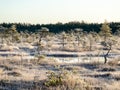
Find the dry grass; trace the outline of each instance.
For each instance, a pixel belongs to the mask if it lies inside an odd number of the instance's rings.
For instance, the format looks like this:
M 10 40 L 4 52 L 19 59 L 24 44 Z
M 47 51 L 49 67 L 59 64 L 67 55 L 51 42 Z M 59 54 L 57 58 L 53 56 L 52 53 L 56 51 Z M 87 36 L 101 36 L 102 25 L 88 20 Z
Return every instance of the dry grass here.
M 119 56 L 117 57 L 116 57 L 111 60 L 109 60 L 107 64 L 111 66 L 118 66 L 120 63 L 120 56 Z
M 42 77 L 46 75 L 46 74 L 41 72 L 39 73 L 43 73 L 39 75 L 38 72 L 40 71 L 36 69 L 33 70 L 31 69 L 27 69 L 27 66 L 22 66 L 22 69 L 19 65 L 16 69 L 8 70 L 13 67 L 10 66 L 13 65 L 17 65 L 16 61 L 17 63 L 18 61 L 16 60 L 12 60 L 14 61 L 9 60 L 9 62 L 5 63 L 8 65 L 3 65 L 2 67 L 6 70 L 8 74 L 6 74 L 7 76 L 8 82 L 2 78 L 4 77 L 2 75 L 1 80 L 0 84 L 1 83 L 2 83 L 6 85 L 9 85 L 5 87 L 11 86 L 12 87 L 16 87 L 18 90 L 19 86 L 22 88 L 19 90 L 26 90 L 24 89 L 33 90 L 119 90 L 120 80 L 120 73 L 118 69 L 116 68 L 119 66 L 111 66 L 107 64 L 106 65 L 98 63 L 98 62 L 89 63 L 85 64 L 86 63 L 80 64 L 67 64 L 61 65 L 55 62 L 54 62 L 53 58 L 49 58 L 49 59 L 45 57 L 44 59 L 40 59 L 40 63 L 36 64 L 33 63 L 33 61 L 31 62 L 30 63 L 35 66 L 41 66 L 42 64 L 42 68 L 49 69 L 52 67 L 51 71 L 53 71 L 57 74 L 59 74 L 59 72 L 62 72 L 63 76 L 63 80 L 62 85 L 52 86 L 48 87 L 43 85 L 44 80 L 43 79 L 39 79 L 39 76 L 42 75 Z M 35 73 L 31 73 L 35 70 L 35 71 L 37 74 L 38 77 L 37 84 L 34 84 L 34 77 L 36 77 Z M 15 82 L 11 81 L 13 80 L 17 80 Z M 47 65 L 47 66 L 44 66 L 43 64 Z M 54 68 L 57 68 L 55 71 Z M 74 73 L 74 71 L 76 72 L 78 73 Z M 16 82 L 17 84 L 14 83 Z M 18 85 L 19 84 L 20 84 L 22 85 Z M 46 79 L 45 77 L 44 79 Z M 54 66 L 56 67 L 53 67 Z M 108 75 L 110 76 L 107 76 Z M 21 80 L 23 81 L 20 81 Z M 21 87 L 22 86 L 24 87 Z
M 0 57 L 0 90 L 2 86 L 3 87 L 2 90 L 4 87 L 8 89 L 9 90 L 53 90 L 120 90 L 119 88 L 120 84 L 120 76 L 119 59 L 109 61 L 107 64 L 104 64 L 100 62 L 91 60 L 93 61 L 87 63 L 85 62 L 78 64 L 73 63 L 69 64 L 55 62 L 58 61 L 54 58 L 49 58 L 45 56 L 41 56 L 34 59 L 30 60 L 30 62 L 26 62 L 28 61 L 26 60 L 21 61 L 21 56 L 15 56 L 13 57 L 8 57 L 8 59 L 4 59 L 3 57 Z M 51 86 L 49 87 L 44 85 L 43 83 L 47 80 L 48 80 L 47 75 L 49 71 L 54 72 L 57 74 L 61 73 L 62 71 L 62 83 L 61 85 L 59 84 L 55 86 Z M 50 51 L 53 53 L 64 53 L 62 54 L 71 53 L 76 53 L 74 48 L 75 47 L 69 48 L 67 46 L 64 50 L 66 51 Z M 60 50 L 60 45 L 55 45 L 50 49 L 53 50 Z M 81 49 L 77 51 L 85 51 L 89 50 L 89 47 L 85 48 L 87 49 Z M 32 49 L 31 45 L 29 44 L 24 44 L 29 47 L 28 48 Z M 86 60 L 87 60 L 87 58 L 83 58 Z M 24 54 L 27 55 L 27 53 Z
M 105 84 L 106 86 L 107 87 L 103 90 L 120 90 L 120 81 L 113 80 L 113 82 L 112 80 L 109 84 Z
M 86 88 L 90 88 L 89 84 L 87 83 L 77 75 L 72 74 L 68 74 L 65 79 L 64 82 L 64 86 L 68 88 L 70 89 L 68 90 L 71 90 L 80 89 L 78 90 L 83 89 L 85 90 Z
M 3 74 L 3 70 L 4 69 L 0 68 L 0 75 Z

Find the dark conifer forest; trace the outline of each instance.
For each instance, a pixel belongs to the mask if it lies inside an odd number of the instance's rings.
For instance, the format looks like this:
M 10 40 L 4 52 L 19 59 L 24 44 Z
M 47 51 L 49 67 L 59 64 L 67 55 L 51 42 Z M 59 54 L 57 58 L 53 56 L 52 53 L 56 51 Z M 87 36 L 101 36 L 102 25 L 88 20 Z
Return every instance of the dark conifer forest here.
M 100 26 L 101 28 L 102 23 L 89 23 L 81 22 L 73 21 L 75 22 L 70 22 L 66 23 L 62 24 L 64 23 L 49 24 L 34 24 L 20 23 L 1 23 L 0 26 L 2 26 L 8 28 L 12 25 L 15 24 L 18 31 L 19 32 L 23 31 L 24 33 L 25 31 L 32 32 L 36 32 L 40 29 L 42 28 L 40 27 L 45 27 L 49 29 L 51 33 L 52 32 L 55 33 L 59 33 L 63 31 L 68 32 L 77 28 L 80 28 L 84 30 L 82 31 L 91 32 L 89 31 L 99 32 L 100 30 Z M 109 25 L 112 30 L 112 33 L 115 33 L 117 29 L 118 30 L 120 27 L 120 22 L 110 22 Z

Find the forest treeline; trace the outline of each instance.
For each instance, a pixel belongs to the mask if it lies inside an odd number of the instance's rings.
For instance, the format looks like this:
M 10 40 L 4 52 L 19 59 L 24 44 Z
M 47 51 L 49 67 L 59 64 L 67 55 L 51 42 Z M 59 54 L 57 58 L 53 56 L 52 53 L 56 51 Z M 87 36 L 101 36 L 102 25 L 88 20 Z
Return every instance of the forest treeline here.
M 40 27 L 45 27 L 49 29 L 49 31 L 55 33 L 59 33 L 63 31 L 68 32 L 77 28 L 80 28 L 87 32 L 93 31 L 95 32 L 99 32 L 100 30 L 100 26 L 101 28 L 102 23 L 98 24 L 100 23 L 91 23 L 79 22 L 75 21 L 77 22 L 70 22 L 66 23 L 62 24 L 64 23 L 49 24 L 34 24 L 20 23 L 1 23 L 0 26 L 2 26 L 6 28 L 8 28 L 12 26 L 13 24 L 16 25 L 16 30 L 17 28 L 18 32 L 24 31 L 23 32 L 27 31 L 30 32 L 36 32 L 40 29 L 42 28 Z M 116 32 L 116 30 L 120 29 L 120 22 L 112 22 L 110 23 L 109 24 L 110 28 L 112 29 L 112 33 Z

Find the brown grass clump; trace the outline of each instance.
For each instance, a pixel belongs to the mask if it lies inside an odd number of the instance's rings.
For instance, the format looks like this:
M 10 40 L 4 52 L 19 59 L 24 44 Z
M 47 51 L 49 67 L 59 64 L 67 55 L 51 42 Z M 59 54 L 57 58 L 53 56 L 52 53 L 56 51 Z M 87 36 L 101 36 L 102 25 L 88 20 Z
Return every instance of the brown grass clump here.
M 0 76 L 3 72 L 3 69 L 0 68 Z
M 91 89 L 89 90 L 105 90 L 102 88 L 106 88 L 105 87 L 103 84 L 105 83 L 101 83 L 101 81 L 99 79 L 90 77 L 87 77 L 84 79 L 86 83 L 88 83 L 91 87 Z
M 111 84 L 106 84 L 106 88 L 102 90 L 120 90 L 120 81 L 116 81 L 114 80 L 109 83 Z
M 57 64 L 54 58 L 47 58 L 47 57 L 43 55 L 41 56 L 40 56 L 37 58 L 30 60 L 30 63 L 38 65 L 48 65 L 46 64 L 52 65 L 56 65 Z
M 116 57 L 115 59 L 108 62 L 108 65 L 113 66 L 119 65 L 120 63 L 120 57 Z
M 69 74 L 68 74 L 64 80 L 64 84 L 63 85 L 68 88 L 70 89 L 68 90 L 89 90 L 90 87 L 88 83 L 87 83 L 82 79 L 78 76 L 77 75 Z
M 119 64 L 119 60 L 111 60 L 113 61 L 109 61 L 108 64 L 108 65 L 113 66 L 115 66 Z

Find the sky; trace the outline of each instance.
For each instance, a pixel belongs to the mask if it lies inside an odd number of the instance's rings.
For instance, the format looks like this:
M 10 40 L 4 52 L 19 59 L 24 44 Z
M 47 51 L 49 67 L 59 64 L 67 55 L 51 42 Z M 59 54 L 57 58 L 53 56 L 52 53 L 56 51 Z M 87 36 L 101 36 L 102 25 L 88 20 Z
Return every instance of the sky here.
M 100 23 L 105 21 L 103 20 L 107 20 L 109 22 L 120 22 L 120 10 L 119 12 L 120 6 L 120 0 L 0 0 L 0 23 L 6 22 L 9 23 L 23 23 L 40 24 L 44 24 L 61 22 L 64 23 L 72 21 L 82 21 L 82 20 L 89 23 Z

